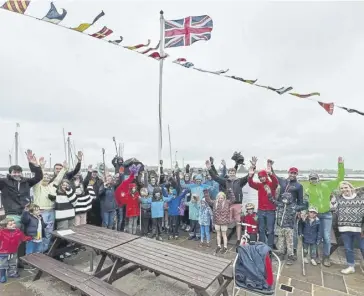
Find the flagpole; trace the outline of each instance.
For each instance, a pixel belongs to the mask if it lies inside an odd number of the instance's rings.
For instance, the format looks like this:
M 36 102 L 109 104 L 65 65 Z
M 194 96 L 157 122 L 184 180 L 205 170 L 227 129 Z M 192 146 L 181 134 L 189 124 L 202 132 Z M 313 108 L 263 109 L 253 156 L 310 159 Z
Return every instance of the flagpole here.
M 170 157 L 171 167 L 172 171 L 173 170 L 173 166 L 172 153 L 171 138 L 170 131 L 170 127 L 168 124 L 169 143 Z
M 163 75 L 163 66 L 164 60 L 162 57 L 159 61 L 159 118 L 158 139 L 158 175 L 160 175 L 160 161 L 162 157 L 162 98 L 163 92 L 162 94 L 163 87 L 162 89 Z M 160 14 L 160 41 L 159 52 L 161 57 L 165 56 L 164 55 L 164 17 L 163 15 L 164 13 L 161 9 Z M 160 179 L 159 177 L 158 180 Z

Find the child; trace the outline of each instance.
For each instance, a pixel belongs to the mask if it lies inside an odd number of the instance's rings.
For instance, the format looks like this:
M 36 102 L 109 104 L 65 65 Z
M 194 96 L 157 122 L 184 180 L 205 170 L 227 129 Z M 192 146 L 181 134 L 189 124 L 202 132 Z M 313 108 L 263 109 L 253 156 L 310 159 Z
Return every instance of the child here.
M 316 207 L 310 206 L 308 210 L 308 215 L 303 213 L 299 222 L 299 226 L 298 231 L 299 235 L 303 237 L 303 246 L 304 264 L 309 262 L 307 257 L 309 249 L 310 249 L 311 264 L 315 266 L 317 265 L 317 247 L 321 241 L 320 221 L 317 216 L 318 212 Z
M 111 175 L 108 175 L 104 184 L 100 186 L 99 192 L 100 202 L 102 217 L 102 223 L 103 227 L 110 229 L 112 229 L 116 215 L 117 204 L 116 201 L 115 196 L 115 192 L 113 178 Z
M 57 224 L 57 230 L 63 230 L 68 229 L 73 226 L 74 221 L 75 217 L 75 207 L 77 203 L 77 198 L 74 190 L 71 186 L 70 181 L 66 180 L 63 180 L 60 185 L 56 192 L 56 195 L 49 194 L 48 197 L 51 201 L 54 201 L 54 208 L 55 216 Z
M 226 233 L 230 222 L 230 205 L 234 203 L 235 199 L 235 195 L 233 193 L 232 189 L 228 189 L 229 199 L 226 199 L 226 196 L 224 192 L 219 192 L 217 196 L 215 201 L 211 201 L 211 200 L 208 194 L 205 194 L 206 201 L 213 206 L 213 219 L 215 224 L 215 228 L 217 235 L 217 247 L 214 254 L 216 254 L 220 252 L 224 255 L 227 251 L 227 242 L 228 242 Z M 221 235 L 223 238 L 223 242 L 224 246 L 222 250 L 221 245 Z
M 4 283 L 7 281 L 7 277 L 12 278 L 18 278 L 19 276 L 17 268 L 17 259 L 13 255 L 17 253 L 19 245 L 24 241 L 32 239 L 31 237 L 26 237 L 16 226 L 14 219 L 10 218 L 6 218 L 0 222 L 0 283 Z
M 292 195 L 290 192 L 285 192 L 276 200 L 271 197 L 271 201 L 277 205 L 277 223 L 280 227 L 280 231 L 278 235 L 277 248 L 277 252 L 279 257 L 284 261 L 285 254 L 287 249 L 288 260 L 287 258 L 287 265 L 292 265 L 295 260 L 296 262 L 296 257 L 294 254 L 294 246 L 293 237 L 294 229 L 296 221 L 296 212 L 301 210 L 303 206 L 299 206 L 294 203 Z
M 141 226 L 141 235 L 143 236 L 147 236 L 149 231 L 149 222 L 151 218 L 151 204 L 149 201 L 148 197 L 149 193 L 148 194 L 148 189 L 144 187 L 145 188 L 141 188 L 140 193 L 141 211 L 141 222 L 140 220 Z
M 257 242 L 258 226 L 258 222 L 257 224 L 258 218 L 258 217 L 255 211 L 254 210 L 255 207 L 253 203 L 249 203 L 245 205 L 246 211 L 246 215 L 241 217 L 242 222 L 248 224 L 256 226 L 255 228 L 254 228 L 250 226 L 246 226 L 247 228 L 247 232 L 249 235 L 250 241 L 253 242 Z
M 39 206 L 35 204 L 30 204 L 29 208 L 25 208 L 24 212 L 22 214 L 21 221 L 24 226 L 24 231 L 25 235 L 32 237 L 32 240 L 27 241 L 26 246 L 26 255 L 34 253 L 43 253 L 42 243 L 42 239 L 45 235 L 45 231 L 46 225 L 43 220 L 42 216 L 40 214 L 40 210 Z
M 180 216 L 184 216 L 184 200 L 189 191 L 185 189 L 182 192 L 178 197 L 176 189 L 172 189 L 172 198 L 169 202 L 168 205 L 169 227 L 169 234 L 168 239 L 178 239 L 179 233 Z M 181 206 L 183 206 L 182 210 L 181 212 Z
M 136 234 L 137 230 L 137 225 L 138 217 L 140 216 L 139 193 L 137 190 L 137 186 L 135 183 L 131 183 L 130 185 L 129 183 L 129 192 L 123 195 L 122 197 L 126 206 L 126 216 L 128 219 L 128 232 L 131 234 Z
M 189 215 L 190 225 L 189 236 L 188 240 L 196 240 L 196 241 L 200 240 L 200 231 L 199 218 L 200 200 L 199 195 L 195 194 L 193 194 L 191 199 L 189 202 L 185 202 L 186 206 L 190 207 L 189 208 Z
M 210 226 L 213 215 L 212 211 L 205 199 L 202 199 L 200 204 L 199 215 L 199 220 L 201 237 L 201 241 L 199 246 L 202 247 L 204 246 L 204 239 L 206 236 L 206 246 L 208 247 L 212 246 L 210 244 Z M 206 192 L 204 190 L 204 194 L 210 194 L 209 193 L 208 189 Z

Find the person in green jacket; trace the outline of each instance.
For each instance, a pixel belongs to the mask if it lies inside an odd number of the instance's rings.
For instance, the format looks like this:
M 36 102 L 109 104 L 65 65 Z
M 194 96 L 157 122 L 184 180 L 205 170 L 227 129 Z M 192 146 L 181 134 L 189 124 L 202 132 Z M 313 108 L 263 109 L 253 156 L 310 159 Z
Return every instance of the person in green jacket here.
M 309 206 L 312 206 L 318 209 L 318 218 L 320 219 L 321 231 L 321 236 L 323 239 L 323 265 L 328 267 L 331 266 L 330 258 L 331 240 L 332 218 L 332 213 L 330 210 L 330 196 L 333 191 L 338 188 L 340 182 L 344 180 L 345 172 L 343 158 L 339 156 L 338 161 L 338 175 L 335 180 L 325 181 L 321 182 L 317 173 L 311 173 L 309 176 L 309 186 L 305 189 L 305 193 L 308 197 Z

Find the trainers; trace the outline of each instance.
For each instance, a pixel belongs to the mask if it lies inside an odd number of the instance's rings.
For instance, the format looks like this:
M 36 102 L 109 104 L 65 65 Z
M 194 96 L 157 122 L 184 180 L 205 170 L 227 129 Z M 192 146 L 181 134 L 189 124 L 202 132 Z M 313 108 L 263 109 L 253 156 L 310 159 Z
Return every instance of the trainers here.
M 172 237 L 174 236 L 170 235 L 168 236 L 168 240 L 170 240 L 174 238 Z
M 211 246 L 210 242 L 207 242 L 206 245 L 207 248 L 210 248 Z
M 178 236 L 174 236 L 174 239 L 177 240 L 180 238 Z
M 330 267 L 331 266 L 331 262 L 329 257 L 327 256 L 323 258 L 323 265 L 327 267 Z
M 191 240 L 195 239 L 195 236 L 189 236 L 188 240 Z
M 321 264 L 321 260 L 320 257 L 317 257 L 315 260 L 317 264 Z
M 217 246 L 217 247 L 214 253 L 215 255 L 221 251 L 221 246 Z
M 199 247 L 204 247 L 204 242 L 200 242 Z
M 352 266 L 350 266 L 346 268 L 342 270 L 341 269 L 341 273 L 346 275 L 355 273 L 355 268 Z
M 190 226 L 186 226 L 185 231 L 188 232 L 190 231 L 191 227 Z
M 311 263 L 313 266 L 317 266 L 317 263 L 315 259 L 311 259 Z
M 72 254 L 68 252 L 65 252 L 64 255 L 65 258 L 71 257 Z
M 220 252 L 222 254 L 224 254 L 228 251 L 227 247 L 223 247 Z
M 8 278 L 19 278 L 20 276 L 18 272 L 12 274 L 8 274 Z
M 309 261 L 307 257 L 304 258 L 304 263 L 307 264 L 309 263 Z

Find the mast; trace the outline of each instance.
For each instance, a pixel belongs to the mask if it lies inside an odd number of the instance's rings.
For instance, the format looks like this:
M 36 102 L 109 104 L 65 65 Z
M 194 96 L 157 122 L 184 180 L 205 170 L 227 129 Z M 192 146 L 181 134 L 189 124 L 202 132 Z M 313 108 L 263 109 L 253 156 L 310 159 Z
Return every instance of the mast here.
M 162 58 L 159 61 L 159 125 L 158 134 L 159 132 L 158 141 L 158 175 L 160 175 L 160 163 L 162 156 L 162 100 L 163 90 L 162 86 L 163 80 L 163 65 L 164 59 Z M 159 50 L 160 56 L 164 58 L 164 40 L 165 42 L 164 35 L 164 29 L 165 23 L 163 13 L 164 13 L 161 9 L 160 14 L 160 46 Z M 158 178 L 158 183 L 160 179 L 161 178 Z
M 70 132 L 68 132 L 67 144 L 68 152 L 68 164 L 71 165 L 71 160 L 72 162 L 72 168 L 73 166 L 73 160 L 71 158 L 71 140 L 70 136 L 73 134 Z
M 10 150 L 9 152 L 9 166 L 13 165 L 12 164 L 12 156 Z
M 172 171 L 173 170 L 173 166 L 172 153 L 171 138 L 170 131 L 170 127 L 168 124 L 169 143 L 170 157 L 171 167 Z
M 122 156 L 121 149 L 121 143 L 119 143 L 118 153 L 119 151 L 118 156 L 121 157 Z
M 49 157 L 49 171 L 52 171 L 52 156 L 50 152 Z
M 68 163 L 70 165 L 68 161 L 67 153 L 66 142 L 65 131 L 63 127 L 63 137 L 64 147 L 65 159 Z
M 19 137 L 18 128 L 20 127 L 19 123 L 16 124 L 15 141 L 15 164 L 18 165 L 19 163 Z

